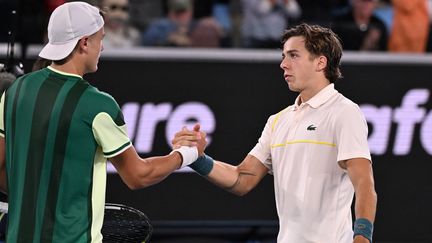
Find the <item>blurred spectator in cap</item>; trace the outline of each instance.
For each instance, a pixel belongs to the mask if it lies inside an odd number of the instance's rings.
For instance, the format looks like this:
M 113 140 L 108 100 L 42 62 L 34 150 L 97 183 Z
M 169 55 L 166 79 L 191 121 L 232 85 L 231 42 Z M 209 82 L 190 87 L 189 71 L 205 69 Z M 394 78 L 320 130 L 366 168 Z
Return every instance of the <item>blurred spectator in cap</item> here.
M 375 16 L 374 15 L 374 11 L 377 5 L 378 0 L 351 0 L 351 6 L 348 11 L 340 15 L 336 16 L 332 24 L 333 31 L 339 36 L 342 41 L 343 48 L 346 50 L 381 51 L 387 50 L 387 30 L 384 22 Z
M 128 0 L 100 0 L 100 6 L 105 12 L 105 31 L 104 46 L 106 49 L 115 48 L 124 48 L 136 46 L 140 46 L 140 35 L 138 30 L 129 24 L 129 4 Z
M 178 12 L 183 12 L 192 9 L 193 5 L 192 1 L 190 0 L 168 0 L 167 5 L 168 3 L 168 8 L 173 11 Z
M 427 0 L 392 0 L 394 14 L 393 17 L 393 24 L 389 40 L 389 51 L 394 52 L 415 52 L 420 53 L 425 52 L 429 33 L 429 18 L 427 4 Z
M 167 16 L 151 23 L 148 28 L 143 34 L 142 39 L 142 44 L 148 46 L 190 46 L 191 44 L 190 34 L 193 26 L 193 4 L 191 0 L 168 0 L 167 5 Z

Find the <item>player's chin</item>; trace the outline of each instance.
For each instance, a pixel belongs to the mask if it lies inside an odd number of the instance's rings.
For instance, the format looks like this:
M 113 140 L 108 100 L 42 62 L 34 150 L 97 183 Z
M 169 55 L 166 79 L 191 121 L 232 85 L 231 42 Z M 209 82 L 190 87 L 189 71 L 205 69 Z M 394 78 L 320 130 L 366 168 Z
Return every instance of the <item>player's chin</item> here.
M 97 65 L 93 67 L 90 71 L 92 73 L 96 72 L 98 70 L 98 66 Z
M 287 82 L 289 89 L 294 92 L 298 92 L 301 90 L 293 84 L 294 83 L 288 82 Z

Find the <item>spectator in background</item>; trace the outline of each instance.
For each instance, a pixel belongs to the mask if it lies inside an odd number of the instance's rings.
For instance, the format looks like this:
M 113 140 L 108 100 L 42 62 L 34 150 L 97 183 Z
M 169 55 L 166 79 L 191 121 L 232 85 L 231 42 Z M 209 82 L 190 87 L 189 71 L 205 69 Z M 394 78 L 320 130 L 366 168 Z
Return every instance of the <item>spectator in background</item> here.
M 224 34 L 224 36 L 222 40 L 222 46 L 225 47 L 232 46 L 232 40 L 233 25 L 231 15 L 231 7 L 230 0 L 216 0 L 213 5 L 212 8 L 212 14 L 213 16 L 220 25 L 222 27 Z
M 389 51 L 394 52 L 413 52 L 420 53 L 425 52 L 429 33 L 429 18 L 427 4 L 427 0 L 392 0 L 394 15 L 392 28 L 389 40 Z
M 104 48 L 108 49 L 111 48 L 124 48 L 136 46 L 140 46 L 140 35 L 138 30 L 129 24 L 129 4 L 128 0 L 100 0 L 100 8 L 105 10 L 106 14 L 105 19 L 105 29 Z
M 301 21 L 304 22 L 318 24 L 324 26 L 329 26 L 335 12 L 339 12 L 348 5 L 349 0 L 300 0 L 298 2 L 302 11 Z
M 242 36 L 243 40 L 243 46 L 247 48 L 276 48 L 280 47 L 280 36 L 288 26 L 289 19 L 295 19 L 299 18 L 301 14 L 301 10 L 296 0 L 242 0 L 243 10 Z
M 334 31 L 340 38 L 345 50 L 376 51 L 383 51 L 387 50 L 387 30 L 385 24 L 373 14 L 374 10 L 377 5 L 378 0 L 352 0 L 351 8 L 344 14 L 335 17 L 332 27 Z
M 392 30 L 393 18 L 393 7 L 391 3 L 391 0 L 379 0 L 376 7 L 374 11 L 374 16 L 375 16 L 381 20 L 385 24 L 387 32 L 387 36 L 389 36 L 390 32 L 391 28 Z
M 145 30 L 149 25 L 152 22 L 164 16 L 164 1 L 160 0 L 129 0 L 129 4 L 130 6 L 129 10 L 130 18 L 130 23 L 134 26 L 141 30 Z
M 193 29 L 191 33 L 191 47 L 220 47 L 222 38 L 226 35 L 225 34 L 222 28 L 219 24 L 215 19 L 215 18 L 211 16 L 207 16 L 199 20 L 196 25 Z
M 142 36 L 142 44 L 146 46 L 183 46 L 181 47 L 191 46 L 191 40 L 190 35 L 193 25 L 193 6 L 191 0 L 168 0 L 167 9 L 167 16 L 161 19 L 152 22 Z
M 432 0 L 427 0 L 428 11 L 429 15 L 429 32 L 427 44 L 426 51 L 428 52 L 432 52 L 432 31 L 430 31 L 430 29 L 432 26 Z
M 191 35 L 191 46 L 196 47 L 220 47 L 224 41 L 223 45 L 226 46 L 228 41 L 228 36 L 230 32 L 230 22 L 227 3 L 222 1 L 210 0 L 202 0 L 198 1 L 194 1 L 194 19 L 196 20 L 196 24 L 193 28 Z

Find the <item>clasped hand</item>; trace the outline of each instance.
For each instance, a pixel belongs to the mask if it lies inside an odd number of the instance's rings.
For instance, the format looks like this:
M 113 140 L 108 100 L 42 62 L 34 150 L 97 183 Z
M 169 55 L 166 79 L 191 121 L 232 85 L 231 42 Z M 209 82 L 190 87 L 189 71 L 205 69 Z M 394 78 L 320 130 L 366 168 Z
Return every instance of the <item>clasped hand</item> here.
M 197 147 L 199 156 L 202 156 L 207 145 L 206 134 L 205 132 L 201 131 L 200 130 L 200 124 L 195 124 L 192 130 L 190 130 L 185 127 L 183 127 L 181 131 L 177 132 L 171 142 L 174 149 L 180 148 L 182 146 L 195 146 Z

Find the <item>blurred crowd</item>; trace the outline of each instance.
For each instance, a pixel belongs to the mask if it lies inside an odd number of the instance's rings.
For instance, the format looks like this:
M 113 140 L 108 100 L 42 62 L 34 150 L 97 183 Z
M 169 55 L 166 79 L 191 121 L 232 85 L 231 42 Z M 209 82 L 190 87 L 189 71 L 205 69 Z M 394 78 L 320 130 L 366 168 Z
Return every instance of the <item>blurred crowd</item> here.
M 85 0 L 105 11 L 106 23 L 105 27 L 106 35 L 104 43 L 105 49 L 144 46 L 194 47 L 217 48 L 280 48 L 280 35 L 290 26 L 303 22 L 319 24 L 331 28 L 339 35 L 345 50 L 364 51 L 412 52 L 421 53 L 432 51 L 432 37 L 430 29 L 432 10 L 432 0 Z M 0 0 L 0 12 L 2 19 L 0 26 L 0 42 L 8 42 L 7 32 L 11 28 L 17 28 L 17 40 L 23 45 L 46 42 L 46 24 L 52 9 L 68 0 L 21 0 L 19 6 L 15 0 Z M 18 9 L 18 19 L 7 18 L 9 9 Z

